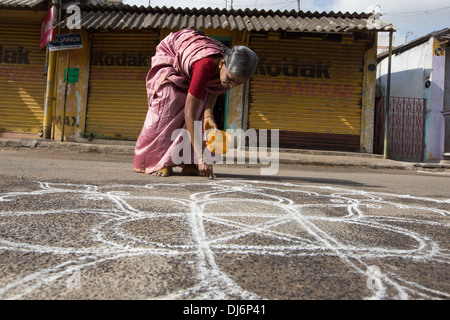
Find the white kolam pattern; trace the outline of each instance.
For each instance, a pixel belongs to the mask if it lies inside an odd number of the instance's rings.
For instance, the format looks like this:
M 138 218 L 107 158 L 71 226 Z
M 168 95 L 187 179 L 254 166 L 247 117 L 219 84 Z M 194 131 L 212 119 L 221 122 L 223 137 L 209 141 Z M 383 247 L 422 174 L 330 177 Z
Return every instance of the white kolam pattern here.
M 367 281 L 367 295 L 363 299 L 449 299 L 450 293 L 423 283 L 417 278 L 409 279 L 401 268 L 388 267 L 391 259 L 408 263 L 432 263 L 449 274 L 450 251 L 445 246 L 449 227 L 450 199 L 438 199 L 397 194 L 365 191 L 339 187 L 264 181 L 230 180 L 212 180 L 200 183 L 166 183 L 142 185 L 118 185 L 102 186 L 39 182 L 33 191 L 0 193 L 0 252 L 45 254 L 55 257 L 55 262 L 17 277 L 9 276 L 8 281 L 3 280 L 0 289 L 0 299 L 26 299 L 65 279 L 82 281 L 89 269 L 105 262 L 136 257 L 180 257 L 191 266 L 195 275 L 191 285 L 160 295 L 146 297 L 152 299 L 268 299 L 264 296 L 244 288 L 238 279 L 228 274 L 224 264 L 217 261 L 220 255 L 239 257 L 251 256 L 290 259 L 321 257 L 338 259 L 352 273 Z M 31 230 L 32 220 L 39 218 L 61 219 L 70 225 L 64 228 L 67 237 L 75 239 L 76 245 L 69 245 L 55 239 L 54 244 L 47 243 Z M 90 223 L 84 239 L 80 239 L 77 223 L 66 219 L 81 213 L 84 217 L 96 216 Z M 426 231 L 428 227 L 438 228 L 444 235 L 444 241 L 436 239 Z M 153 222 L 173 228 L 174 234 L 148 227 Z M 69 208 L 59 207 L 71 199 L 76 204 Z M 12 237 L 10 230 L 20 230 L 21 236 Z M 135 266 L 137 274 L 142 266 Z M 391 239 L 402 239 L 398 244 Z

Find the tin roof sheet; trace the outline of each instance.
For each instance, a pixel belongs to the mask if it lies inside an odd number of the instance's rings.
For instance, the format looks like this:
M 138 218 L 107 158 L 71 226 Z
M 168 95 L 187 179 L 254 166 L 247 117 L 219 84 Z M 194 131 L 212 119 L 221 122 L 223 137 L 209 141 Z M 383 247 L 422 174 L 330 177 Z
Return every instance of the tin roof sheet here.
M 3 7 L 28 7 L 33 8 L 42 3 L 48 1 L 46 0 L 0 0 L 0 8 Z
M 356 31 L 395 31 L 396 29 L 391 23 L 372 19 L 371 15 L 366 13 L 317 12 L 257 10 L 245 9 L 234 10 L 203 8 L 197 9 L 179 8 L 131 6 L 122 4 L 105 5 L 93 4 L 83 4 L 79 6 L 82 12 L 81 21 L 81 26 L 87 29 L 131 29 L 162 28 L 177 29 L 188 28 L 197 29 L 204 28 L 256 31 L 287 31 L 333 33 L 338 33 Z M 1 1 L 21 1 L 19 0 L 0 0 Z

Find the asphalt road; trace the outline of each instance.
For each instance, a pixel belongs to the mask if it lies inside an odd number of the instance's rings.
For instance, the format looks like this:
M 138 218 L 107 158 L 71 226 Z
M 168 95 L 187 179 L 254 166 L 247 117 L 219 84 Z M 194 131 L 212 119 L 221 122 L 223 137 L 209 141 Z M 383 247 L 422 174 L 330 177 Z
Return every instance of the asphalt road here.
M 133 173 L 131 156 L 50 152 L 4 149 L 0 154 L 0 298 L 20 300 L 35 299 L 97 299 L 230 300 L 389 299 L 450 299 L 450 249 L 449 244 L 450 174 L 441 171 L 382 170 L 363 168 L 282 165 L 275 176 L 261 176 L 256 165 L 223 165 L 215 167 L 216 178 L 174 176 L 165 178 Z

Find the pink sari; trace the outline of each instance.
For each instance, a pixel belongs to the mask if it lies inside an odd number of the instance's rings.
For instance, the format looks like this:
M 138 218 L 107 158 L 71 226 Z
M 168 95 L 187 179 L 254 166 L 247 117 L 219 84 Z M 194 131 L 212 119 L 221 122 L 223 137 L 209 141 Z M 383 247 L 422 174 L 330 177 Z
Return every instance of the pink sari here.
M 177 129 L 185 128 L 184 113 L 184 108 L 192 73 L 192 65 L 197 61 L 203 58 L 214 55 L 222 55 L 223 53 L 219 45 L 213 40 L 190 29 L 185 29 L 167 36 L 157 47 L 155 55 L 152 59 L 152 65 L 146 79 L 149 109 L 141 132 L 135 146 L 134 164 L 134 172 L 152 173 L 166 167 L 173 167 L 179 165 L 174 163 L 171 156 L 173 150 L 180 143 L 191 143 L 182 138 L 181 133 L 173 139 L 171 134 Z M 203 110 L 208 94 L 220 94 L 226 91 L 218 79 L 213 79 L 208 83 L 196 117 L 196 121 L 203 121 Z M 194 152 L 191 145 L 191 163 L 193 163 Z

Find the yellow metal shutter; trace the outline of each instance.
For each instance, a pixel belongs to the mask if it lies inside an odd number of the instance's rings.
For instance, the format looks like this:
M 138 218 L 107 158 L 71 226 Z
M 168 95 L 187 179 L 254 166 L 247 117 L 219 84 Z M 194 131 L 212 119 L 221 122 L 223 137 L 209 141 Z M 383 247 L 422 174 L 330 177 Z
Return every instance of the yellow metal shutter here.
M 86 124 L 86 136 L 92 135 L 98 138 L 129 140 L 136 140 L 142 128 L 148 108 L 145 79 L 150 68 L 151 58 L 154 54 L 160 36 L 156 33 L 124 33 L 98 33 L 92 34 L 91 43 L 90 74 Z
M 319 39 L 269 40 L 262 38 L 253 38 L 250 45 L 259 56 L 259 64 L 257 73 L 251 80 L 250 89 L 249 128 L 260 129 L 280 129 L 280 147 L 291 147 L 348 150 L 355 150 L 359 148 L 361 124 L 361 108 L 364 55 L 366 44 L 353 41 L 327 41 Z
M 37 133 L 42 130 L 44 110 L 45 85 L 46 81 L 45 74 L 45 63 L 46 53 L 45 49 L 39 50 L 40 28 L 40 21 L 31 19 L 25 20 L 19 23 L 2 20 L 0 24 L 0 132 Z

